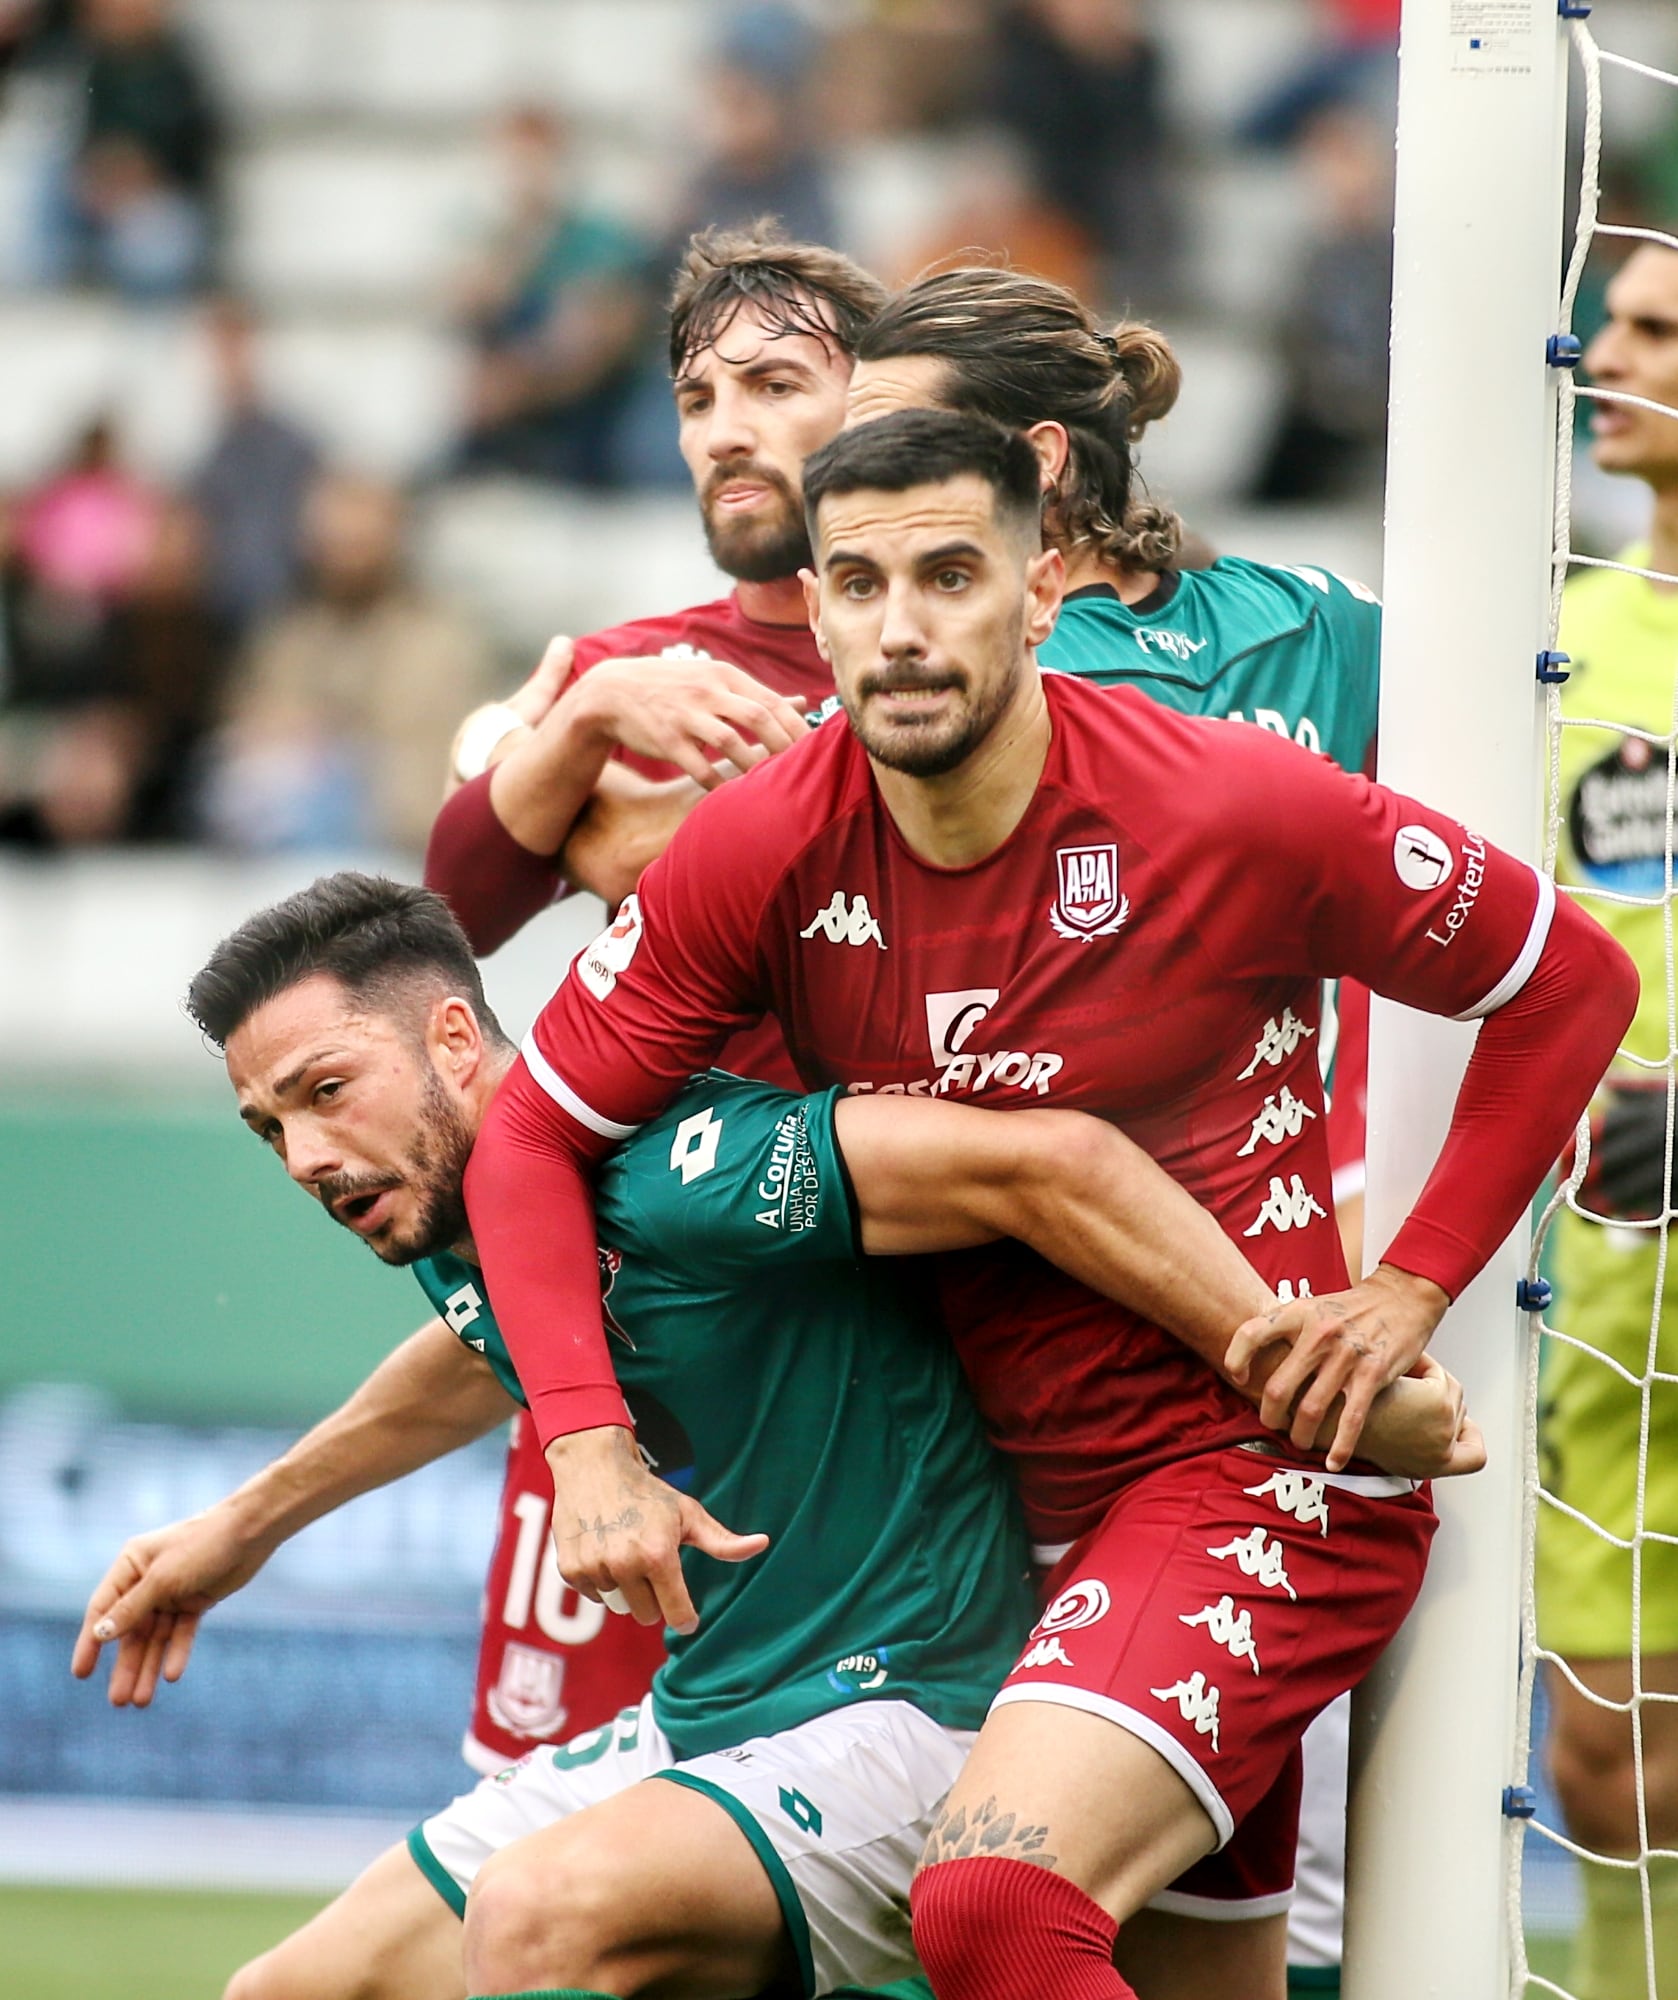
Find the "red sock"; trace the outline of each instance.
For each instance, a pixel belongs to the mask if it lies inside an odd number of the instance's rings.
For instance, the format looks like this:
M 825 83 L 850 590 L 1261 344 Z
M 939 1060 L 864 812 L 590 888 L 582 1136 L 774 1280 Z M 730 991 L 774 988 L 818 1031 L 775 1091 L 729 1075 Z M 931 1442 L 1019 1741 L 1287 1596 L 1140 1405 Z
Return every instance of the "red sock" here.
M 911 1887 L 911 1906 L 915 1947 L 938 2000 L 1107 2000 L 1137 2000 L 1111 1962 L 1118 1924 L 1076 1885 L 1044 1868 L 1016 1860 L 978 1857 L 942 1862 L 922 1870 Z

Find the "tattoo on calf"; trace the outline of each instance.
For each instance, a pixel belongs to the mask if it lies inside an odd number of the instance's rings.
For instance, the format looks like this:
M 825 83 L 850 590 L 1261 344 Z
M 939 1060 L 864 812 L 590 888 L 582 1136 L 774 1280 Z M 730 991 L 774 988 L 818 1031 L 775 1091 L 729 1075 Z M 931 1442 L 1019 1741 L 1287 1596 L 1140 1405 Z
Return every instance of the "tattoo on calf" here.
M 1053 1870 L 1057 1865 L 1057 1855 L 1043 1851 L 1049 1828 L 1023 1822 L 1013 1813 L 1000 1812 L 994 1795 L 973 1808 L 940 1806 L 921 1858 L 921 1867 L 959 1858 L 1006 1858 Z

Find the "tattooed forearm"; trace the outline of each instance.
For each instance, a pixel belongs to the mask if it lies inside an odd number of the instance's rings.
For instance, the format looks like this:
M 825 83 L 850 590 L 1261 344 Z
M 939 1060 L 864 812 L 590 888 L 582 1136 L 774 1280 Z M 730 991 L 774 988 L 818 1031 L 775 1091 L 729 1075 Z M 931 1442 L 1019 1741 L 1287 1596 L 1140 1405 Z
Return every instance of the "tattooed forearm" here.
M 921 1858 L 921 1867 L 959 1858 L 1006 1858 L 1050 1869 L 1057 1867 L 1058 1856 L 1043 1850 L 1049 1827 L 1022 1822 L 1014 1813 L 1000 1811 L 994 1795 L 972 1808 L 940 1806 Z

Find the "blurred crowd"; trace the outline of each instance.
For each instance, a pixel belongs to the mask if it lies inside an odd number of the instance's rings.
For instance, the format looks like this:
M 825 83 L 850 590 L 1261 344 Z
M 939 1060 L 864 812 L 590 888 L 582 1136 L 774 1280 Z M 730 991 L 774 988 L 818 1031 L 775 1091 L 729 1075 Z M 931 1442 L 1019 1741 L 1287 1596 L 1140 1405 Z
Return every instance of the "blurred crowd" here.
M 709 50 L 691 73 L 690 144 L 657 214 L 603 194 L 576 105 L 509 101 L 482 138 L 491 170 L 432 319 L 450 328 L 462 383 L 451 440 L 407 491 L 335 460 L 304 409 L 274 407 L 264 387 L 262 312 L 236 294 L 238 215 L 227 182 L 243 138 L 188 6 L 173 0 L 0 0 L 0 55 L 8 85 L 49 78 L 65 111 L 29 163 L 30 200 L 14 262 L 17 292 L 98 292 L 135 316 L 195 313 L 213 366 L 218 432 L 203 463 L 165 487 L 139 467 L 113 411 L 88 409 L 56 469 L 0 504 L 0 838 L 37 849 L 136 840 L 209 840 L 257 851 L 369 841 L 412 848 L 424 834 L 452 721 L 516 668 L 464 614 L 431 594 L 409 556 L 414 494 L 486 477 L 606 493 L 681 483 L 660 340 L 662 291 L 679 246 L 694 227 L 777 215 L 789 233 L 849 248 L 841 175 L 859 140 L 959 135 L 961 180 L 880 275 L 893 282 L 944 258 L 998 257 L 1066 283 L 1103 308 L 1180 322 L 1207 313 L 1185 253 L 1197 226 L 1181 169 L 1208 144 L 1176 111 L 1158 0 L 753 0 L 714 9 Z M 1369 501 L 1378 493 L 1385 408 L 1398 0 L 1296 0 L 1311 29 L 1298 65 L 1257 89 L 1221 142 L 1259 162 L 1290 160 L 1311 218 L 1272 343 L 1276 409 L 1245 480 L 1252 503 Z M 1619 168 L 1652 207 L 1671 196 L 1678 147 Z

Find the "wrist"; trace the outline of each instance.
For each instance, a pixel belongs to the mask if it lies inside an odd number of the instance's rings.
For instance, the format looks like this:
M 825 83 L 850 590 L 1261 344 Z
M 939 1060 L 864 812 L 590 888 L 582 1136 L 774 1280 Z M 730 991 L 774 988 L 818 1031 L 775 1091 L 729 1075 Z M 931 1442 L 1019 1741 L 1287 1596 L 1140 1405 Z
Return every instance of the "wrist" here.
M 516 710 L 506 703 L 489 703 L 473 711 L 462 724 L 456 734 L 451 755 L 451 772 L 458 782 L 465 783 L 481 775 L 496 759 L 506 740 L 516 732 L 525 731 L 528 726 Z
M 628 1453 L 639 1462 L 632 1431 L 623 1425 L 609 1424 L 570 1432 L 554 1437 L 544 1448 L 544 1456 L 551 1470 L 573 1469 L 580 1464 L 614 1460 Z

